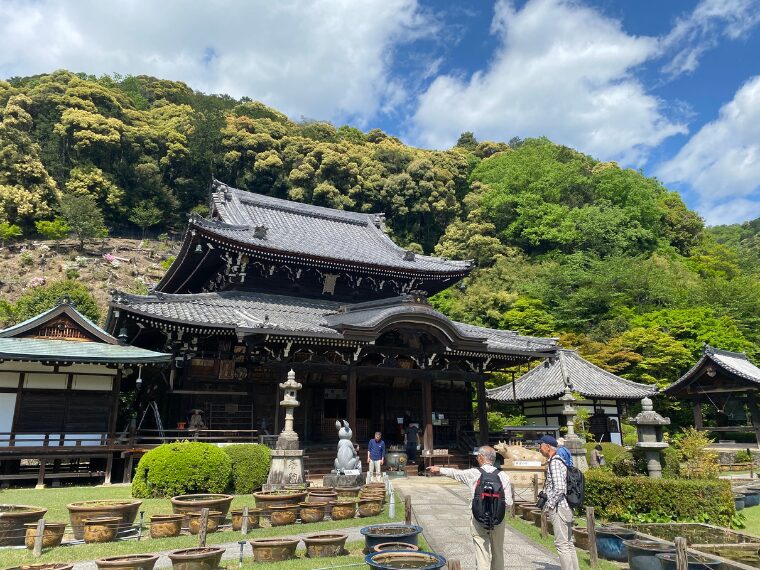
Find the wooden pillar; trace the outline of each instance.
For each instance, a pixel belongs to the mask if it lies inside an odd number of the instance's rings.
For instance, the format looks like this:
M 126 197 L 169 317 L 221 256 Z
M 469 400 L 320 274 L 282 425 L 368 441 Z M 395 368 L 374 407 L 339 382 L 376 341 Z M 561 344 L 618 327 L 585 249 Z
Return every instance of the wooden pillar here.
M 479 423 L 479 445 L 488 445 L 489 430 L 488 427 L 486 398 L 485 385 L 483 380 L 477 382 L 477 399 Z
M 422 392 L 423 414 L 424 429 L 423 434 L 423 450 L 430 450 L 431 454 L 434 447 L 434 443 L 432 417 L 432 380 L 426 379 L 422 381 Z
M 357 408 L 357 401 L 358 397 L 357 393 L 358 389 L 358 380 L 356 368 L 352 367 L 349 371 L 347 381 L 347 419 L 352 430 L 354 444 L 358 441 Z
M 701 398 L 697 397 L 692 401 L 694 420 L 694 425 L 697 430 L 703 429 L 704 425 L 703 417 L 701 407 Z
M 760 446 L 760 411 L 758 408 L 757 398 L 754 391 L 747 391 L 747 401 L 752 423 L 756 436 L 756 441 L 759 448 Z

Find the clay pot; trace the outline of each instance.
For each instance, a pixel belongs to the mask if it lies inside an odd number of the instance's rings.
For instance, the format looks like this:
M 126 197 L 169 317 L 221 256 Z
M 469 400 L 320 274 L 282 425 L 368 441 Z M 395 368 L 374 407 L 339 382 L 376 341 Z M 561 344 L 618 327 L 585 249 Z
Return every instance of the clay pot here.
M 387 542 L 378 544 L 373 547 L 373 552 L 392 551 L 406 550 L 411 551 L 417 551 L 420 549 L 417 545 L 401 542 Z
M 307 501 L 312 502 L 328 502 L 337 500 L 338 496 L 337 492 L 332 491 L 328 492 L 323 492 L 317 493 L 310 491 L 308 495 Z
M 8 570 L 72 570 L 74 567 L 74 563 L 62 562 L 41 562 L 37 564 L 24 564 L 20 566 L 15 566 L 12 568 L 8 568 Z
M 101 543 L 113 541 L 116 538 L 121 518 L 117 517 L 100 516 L 91 518 L 84 519 L 84 525 L 83 536 L 85 543 Z
M 272 506 L 267 509 L 270 517 L 271 526 L 283 526 L 293 524 L 295 523 L 298 516 L 298 506 Z
M 536 509 L 529 511 L 528 520 L 537 526 L 540 526 L 541 522 L 541 516 L 542 510 Z
M 365 538 L 364 554 L 372 552 L 375 546 L 383 543 L 392 542 L 401 542 L 416 546 L 418 542 L 418 536 L 422 531 L 422 527 L 400 523 L 391 523 L 385 524 L 373 525 L 361 528 L 360 532 Z
M 35 523 L 45 516 L 47 509 L 34 506 L 4 504 L 0 506 L 0 546 L 19 546 L 25 544 L 25 530 L 24 525 L 28 523 Z
M 589 543 L 588 534 L 586 528 L 582 527 L 573 526 L 573 541 L 576 547 L 585 550 L 589 550 Z
M 103 516 L 112 516 L 119 517 L 120 521 L 118 528 L 119 532 L 127 530 L 134 522 L 142 502 L 138 500 L 93 500 L 72 503 L 67 506 L 74 535 L 77 540 L 83 540 L 83 523 L 85 519 Z
M 536 503 L 523 503 L 518 506 L 519 512 L 519 516 L 525 520 L 530 521 L 530 511 L 536 509 Z
M 383 508 L 383 504 L 382 500 L 366 499 L 361 499 L 358 504 L 358 512 L 360 517 L 367 517 L 376 516 L 382 513 Z
M 287 560 L 294 557 L 297 546 L 301 540 L 297 538 L 281 537 L 277 538 L 266 538 L 249 541 L 253 552 L 253 557 L 256 562 L 271 562 Z
M 324 557 L 333 557 L 341 555 L 345 552 L 345 543 L 347 539 L 347 534 L 325 534 L 308 535 L 303 540 L 306 546 L 307 557 L 311 558 Z
M 95 562 L 99 570 L 153 570 L 154 567 L 159 557 L 157 554 L 135 554 L 133 555 L 121 555 L 97 559 Z
M 339 487 L 335 489 L 338 496 L 336 500 L 341 501 L 354 500 L 358 498 L 359 494 L 361 491 L 362 487 L 345 487 L 343 488 Z
M 46 522 L 43 533 L 42 548 L 50 548 L 60 546 L 65 532 L 66 523 Z M 26 528 L 25 539 L 25 545 L 30 550 L 34 548 L 35 539 L 37 535 L 37 522 L 33 523 L 27 523 L 23 526 Z
M 299 502 L 300 512 L 301 523 L 310 523 L 319 522 L 324 519 L 326 512 L 327 502 L 318 502 L 311 501 L 307 502 Z
M 228 513 L 233 496 L 224 494 L 191 494 L 172 497 L 170 500 L 172 505 L 173 513 L 177 514 L 181 513 L 186 515 L 183 526 L 189 525 L 189 518 L 187 514 L 191 512 L 198 512 L 205 508 L 209 508 L 210 511 L 217 511 L 224 515 Z
M 180 549 L 169 553 L 168 556 L 172 562 L 173 570 L 217 570 L 220 561 L 225 549 L 213 547 L 193 547 L 195 548 Z
M 331 513 L 331 518 L 334 520 L 343 520 L 355 518 L 357 511 L 357 504 L 355 500 L 349 501 L 337 501 L 332 504 Z
M 248 529 L 260 528 L 260 517 L 262 513 L 262 509 L 253 507 L 249 507 L 248 514 Z M 236 509 L 231 511 L 231 515 L 232 531 L 241 531 L 243 522 L 243 509 Z
M 208 516 L 207 533 L 217 532 L 218 529 L 224 516 L 220 511 L 209 511 Z M 185 514 L 189 519 L 189 525 L 188 527 L 191 534 L 195 535 L 199 534 L 201 527 L 201 522 L 202 512 L 190 512 Z
M 150 536 L 155 539 L 173 537 L 179 536 L 184 518 L 184 514 L 165 514 L 163 515 L 152 515 L 150 519 Z
M 290 491 L 284 490 L 282 491 L 269 491 L 252 493 L 256 501 L 256 506 L 265 510 L 272 506 L 297 506 L 299 502 L 303 502 L 307 494 L 307 491 Z
M 369 567 L 382 569 L 395 568 L 423 568 L 426 570 L 436 570 L 442 568 L 446 565 L 446 561 L 443 557 L 431 552 L 417 551 L 384 551 L 380 552 L 374 552 L 365 556 L 365 562 Z

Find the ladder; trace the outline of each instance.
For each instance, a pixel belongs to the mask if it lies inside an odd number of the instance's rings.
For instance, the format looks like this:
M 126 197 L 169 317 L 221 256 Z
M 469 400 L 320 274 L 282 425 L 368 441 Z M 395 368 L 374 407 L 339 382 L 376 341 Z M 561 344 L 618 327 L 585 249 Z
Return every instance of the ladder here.
M 154 416 L 159 435 L 163 442 L 165 438 L 165 432 L 155 400 L 151 400 L 146 407 L 144 411 L 140 421 L 136 428 L 138 432 L 139 431 L 149 411 L 152 411 Z

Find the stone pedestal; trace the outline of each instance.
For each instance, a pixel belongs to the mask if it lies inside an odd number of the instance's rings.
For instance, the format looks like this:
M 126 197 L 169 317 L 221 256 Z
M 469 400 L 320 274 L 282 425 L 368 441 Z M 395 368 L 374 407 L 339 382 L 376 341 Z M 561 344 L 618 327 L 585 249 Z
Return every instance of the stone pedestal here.
M 584 441 L 577 435 L 565 437 L 565 446 L 570 453 L 573 459 L 573 465 L 577 468 L 584 472 L 588 470 L 588 464 L 586 452 L 584 445 Z
M 324 487 L 354 487 L 363 486 L 365 475 L 361 474 L 351 475 L 332 474 L 324 475 L 323 482 Z
M 272 460 L 266 490 L 275 490 L 283 487 L 287 485 L 296 485 L 304 483 L 304 471 L 303 450 L 296 449 L 292 450 L 275 449 L 271 451 Z

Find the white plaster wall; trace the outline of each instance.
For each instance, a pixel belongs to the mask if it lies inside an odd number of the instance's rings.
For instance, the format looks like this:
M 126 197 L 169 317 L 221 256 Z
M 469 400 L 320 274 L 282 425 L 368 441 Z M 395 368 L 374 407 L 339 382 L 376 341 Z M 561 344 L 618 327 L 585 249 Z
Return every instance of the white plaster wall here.
M 25 388 L 34 389 L 53 389 L 66 390 L 67 384 L 68 374 L 62 374 L 28 373 L 25 378 L 24 385 Z
M 12 428 L 12 424 L 14 416 L 17 393 L 0 393 L 0 432 L 10 432 Z M 0 446 L 8 446 L 7 436 L 3 436 L 0 440 Z
M 75 390 L 106 391 L 111 391 L 113 379 L 111 376 L 89 375 L 74 375 L 72 387 Z

